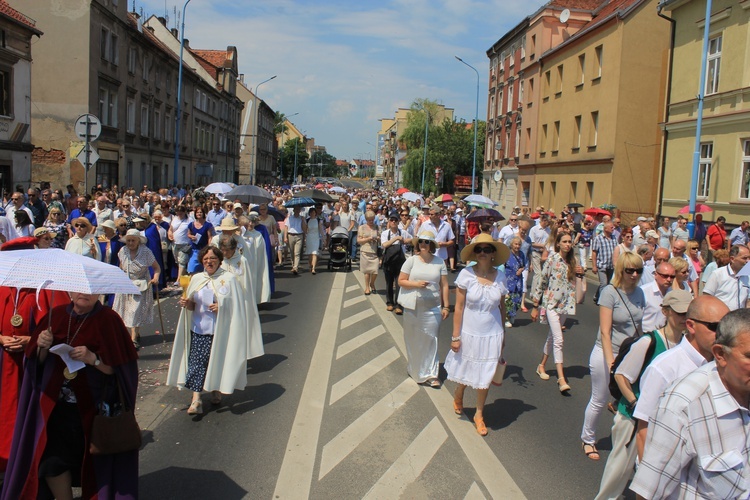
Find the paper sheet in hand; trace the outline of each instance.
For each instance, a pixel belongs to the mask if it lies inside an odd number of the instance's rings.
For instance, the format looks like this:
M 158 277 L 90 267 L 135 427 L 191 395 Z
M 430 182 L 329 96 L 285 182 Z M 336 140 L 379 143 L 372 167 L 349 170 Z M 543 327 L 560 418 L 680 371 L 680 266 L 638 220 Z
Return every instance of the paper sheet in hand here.
M 87 366 L 81 361 L 77 360 L 73 360 L 70 356 L 70 351 L 75 348 L 67 344 L 58 344 L 52 347 L 51 347 L 49 351 L 60 356 L 68 368 L 69 372 L 73 373 Z

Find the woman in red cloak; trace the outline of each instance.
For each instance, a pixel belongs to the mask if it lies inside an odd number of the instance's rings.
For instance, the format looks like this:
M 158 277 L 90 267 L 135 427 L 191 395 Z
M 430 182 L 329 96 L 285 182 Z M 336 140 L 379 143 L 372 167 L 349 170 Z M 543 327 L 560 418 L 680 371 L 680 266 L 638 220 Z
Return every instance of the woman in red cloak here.
M 45 321 L 36 328 L 27 345 L 23 379 L 19 399 L 19 407 L 1 499 L 36 498 L 54 497 L 58 499 L 72 498 L 72 486 L 82 486 L 82 498 L 138 498 L 138 451 L 107 455 L 90 455 L 89 440 L 94 415 L 100 402 L 107 402 L 111 408 L 119 402 L 117 384 L 122 388 L 126 406 L 132 409 L 135 401 L 137 381 L 137 355 L 126 328 L 117 313 L 99 303 L 97 295 L 71 293 L 71 304 L 53 308 L 51 332 Z M 85 363 L 85 367 L 71 374 L 60 356 L 49 352 L 50 347 L 59 344 L 71 345 L 70 358 Z

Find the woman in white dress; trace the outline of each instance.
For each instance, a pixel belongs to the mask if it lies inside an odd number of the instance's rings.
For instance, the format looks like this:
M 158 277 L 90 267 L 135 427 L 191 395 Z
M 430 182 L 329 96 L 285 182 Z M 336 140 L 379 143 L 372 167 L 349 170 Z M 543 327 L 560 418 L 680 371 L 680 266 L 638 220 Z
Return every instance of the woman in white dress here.
M 406 260 L 399 275 L 398 283 L 401 288 L 399 300 L 405 310 L 403 323 L 404 337 L 407 353 L 407 372 L 418 383 L 440 388 L 440 381 L 438 377 L 439 360 L 438 355 L 438 332 L 440 323 L 449 316 L 449 290 L 446 265 L 442 259 L 434 255 L 436 248 L 436 235 L 430 231 L 423 231 L 412 240 L 416 254 Z
M 460 254 L 463 262 L 476 261 L 476 265 L 463 269 L 456 279 L 456 300 L 451 349 L 446 358 L 444 366 L 448 374 L 448 379 L 458 384 L 454 393 L 454 412 L 460 416 L 463 411 L 463 397 L 467 385 L 477 390 L 476 411 L 474 421 L 478 434 L 486 437 L 487 431 L 483 417 L 483 410 L 491 382 L 501 360 L 504 341 L 505 303 L 503 299 L 507 292 L 504 273 L 498 272 L 497 267 L 506 262 L 510 253 L 508 247 L 485 234 L 480 234 Z
M 121 317 L 126 326 L 130 331 L 132 340 L 136 349 L 140 349 L 140 325 L 152 323 L 154 300 L 151 285 L 158 284 L 161 269 L 150 249 L 145 244 L 147 239 L 136 229 L 131 229 L 119 240 L 126 245 L 119 250 L 118 255 L 121 269 L 127 273 L 129 277 L 140 291 L 140 295 L 130 294 L 117 294 L 112 307 Z M 153 277 L 150 276 L 149 268 L 153 268 Z
M 316 207 L 311 207 L 308 212 L 307 223 L 307 230 L 305 238 L 305 254 L 309 256 L 311 274 L 315 275 L 317 262 L 320 251 L 320 244 L 324 231 L 324 225 L 318 217 L 318 213 Z
M 74 231 L 74 235 L 66 242 L 65 250 L 70 252 L 89 257 L 99 260 L 99 245 L 92 231 L 93 227 L 90 221 L 85 217 L 79 217 L 71 221 Z

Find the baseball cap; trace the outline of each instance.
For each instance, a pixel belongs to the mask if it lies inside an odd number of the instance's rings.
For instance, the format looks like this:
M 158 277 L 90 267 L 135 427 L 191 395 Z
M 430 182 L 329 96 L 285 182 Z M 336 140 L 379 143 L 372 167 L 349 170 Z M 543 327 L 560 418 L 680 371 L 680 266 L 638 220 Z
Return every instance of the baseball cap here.
M 693 299 L 691 293 L 685 290 L 677 289 L 678 290 L 673 290 L 667 293 L 662 302 L 662 307 L 669 307 L 678 313 L 683 314 L 687 312 L 689 306 Z

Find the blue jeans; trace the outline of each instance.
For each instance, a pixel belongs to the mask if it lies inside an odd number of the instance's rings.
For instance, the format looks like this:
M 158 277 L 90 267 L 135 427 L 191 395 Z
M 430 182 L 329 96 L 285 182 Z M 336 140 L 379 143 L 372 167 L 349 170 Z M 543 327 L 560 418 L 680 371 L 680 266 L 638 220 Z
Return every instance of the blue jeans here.
M 358 235 L 358 231 L 351 231 L 349 232 L 350 244 L 350 253 L 351 259 L 355 259 L 357 254 L 358 247 L 357 240 Z

